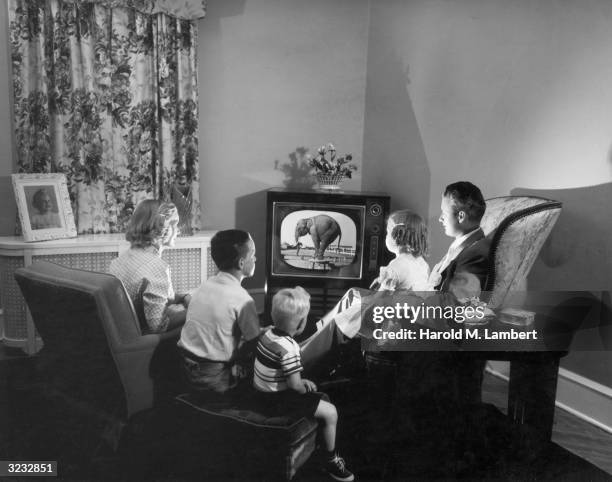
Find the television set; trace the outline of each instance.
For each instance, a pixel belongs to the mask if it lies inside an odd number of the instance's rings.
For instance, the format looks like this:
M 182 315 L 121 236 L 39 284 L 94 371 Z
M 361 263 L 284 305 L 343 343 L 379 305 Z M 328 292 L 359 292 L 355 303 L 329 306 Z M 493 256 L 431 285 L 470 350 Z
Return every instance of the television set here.
M 310 291 L 313 308 L 328 309 L 347 288 L 355 286 L 366 287 L 376 278 L 380 265 L 385 264 L 385 224 L 389 209 L 390 197 L 383 193 L 353 192 L 326 192 L 311 190 L 300 191 L 276 188 L 267 191 L 266 292 L 266 312 L 272 295 L 283 287 L 302 286 Z

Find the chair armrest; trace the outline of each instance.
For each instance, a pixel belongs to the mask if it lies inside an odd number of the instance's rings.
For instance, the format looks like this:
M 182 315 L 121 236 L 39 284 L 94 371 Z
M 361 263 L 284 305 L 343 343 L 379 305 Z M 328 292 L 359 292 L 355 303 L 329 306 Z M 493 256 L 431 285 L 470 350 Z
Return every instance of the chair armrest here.
M 182 326 L 178 326 L 166 332 L 158 334 L 157 334 L 162 342 L 163 341 L 169 339 L 174 339 L 178 342 L 179 339 L 181 334 Z
M 161 340 L 159 336 L 160 335 L 153 334 L 149 335 L 144 335 L 133 339 L 128 342 L 124 342 L 118 345 L 115 351 L 116 354 L 130 353 L 137 352 L 153 352 L 158 345 L 160 344 Z
M 113 354 L 125 389 L 129 417 L 138 412 L 152 407 L 155 399 L 155 392 L 154 381 L 160 375 L 166 372 L 171 372 L 174 367 L 174 360 L 178 353 L 176 343 L 180 334 L 180 327 L 165 333 L 144 335 L 117 346 Z
M 124 342 L 119 345 L 116 351 L 117 353 L 153 350 L 159 345 L 163 344 L 166 345 L 173 342 L 176 343 L 180 339 L 181 327 L 176 328 L 167 332 L 156 334 L 146 334 L 133 339 L 128 342 Z

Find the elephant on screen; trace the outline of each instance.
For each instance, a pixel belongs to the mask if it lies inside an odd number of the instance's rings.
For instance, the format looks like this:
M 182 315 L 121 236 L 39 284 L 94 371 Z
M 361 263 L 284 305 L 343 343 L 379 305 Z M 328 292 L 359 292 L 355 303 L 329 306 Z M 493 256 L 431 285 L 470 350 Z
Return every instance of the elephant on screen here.
M 324 253 L 328 246 L 338 237 L 338 247 L 339 247 L 342 234 L 340 226 L 336 220 L 329 216 L 324 214 L 320 214 L 310 218 L 303 218 L 297 221 L 295 231 L 295 240 L 297 245 L 300 237 L 310 234 L 315 248 L 315 259 L 323 259 Z

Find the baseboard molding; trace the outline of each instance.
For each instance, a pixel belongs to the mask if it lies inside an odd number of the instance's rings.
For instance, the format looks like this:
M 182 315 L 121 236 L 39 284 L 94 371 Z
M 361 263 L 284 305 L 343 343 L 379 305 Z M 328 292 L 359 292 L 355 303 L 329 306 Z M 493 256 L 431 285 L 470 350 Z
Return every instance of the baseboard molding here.
M 589 423 L 607 432 L 612 434 L 612 388 L 603 385 L 561 367 L 559 373 L 556 398 L 556 406 Z M 506 381 L 509 381 L 509 362 L 488 361 L 487 371 L 493 375 Z
M 559 373 L 556 402 L 557 406 L 594 425 L 609 433 L 612 433 L 612 389 L 565 369 L 560 368 Z
M 502 379 L 507 382 L 509 382 L 509 362 L 497 361 L 488 361 L 486 367 L 486 371 L 496 377 Z

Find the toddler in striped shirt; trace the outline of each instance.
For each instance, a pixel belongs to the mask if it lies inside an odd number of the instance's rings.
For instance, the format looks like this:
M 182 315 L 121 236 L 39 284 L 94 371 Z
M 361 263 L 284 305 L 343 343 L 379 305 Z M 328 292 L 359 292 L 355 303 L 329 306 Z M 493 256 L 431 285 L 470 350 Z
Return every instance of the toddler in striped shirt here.
M 326 452 L 323 468 L 332 479 L 347 482 L 354 480 L 354 475 L 346 468 L 344 460 L 336 453 L 336 428 L 338 416 L 336 408 L 323 393 L 318 392 L 315 383 L 301 377 L 302 367 L 300 347 L 293 337 L 304 330 L 310 306 L 310 296 L 302 287 L 282 289 L 273 296 L 271 315 L 274 326 L 260 335 L 256 352 L 253 383 L 261 410 L 272 416 L 284 415 L 305 416 L 313 416 L 319 420 Z

